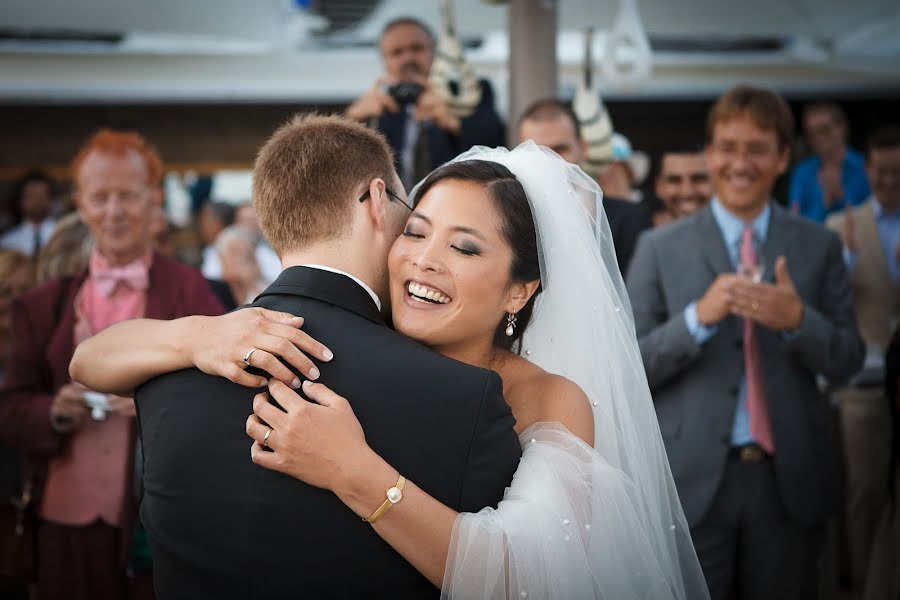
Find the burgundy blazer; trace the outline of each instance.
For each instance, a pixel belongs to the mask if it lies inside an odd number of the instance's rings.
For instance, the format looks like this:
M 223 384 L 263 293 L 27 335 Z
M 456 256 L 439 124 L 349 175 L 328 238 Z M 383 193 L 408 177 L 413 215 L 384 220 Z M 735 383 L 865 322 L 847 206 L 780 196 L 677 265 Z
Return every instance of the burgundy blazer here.
M 57 391 L 70 380 L 68 369 L 74 350 L 75 296 L 88 275 L 86 269 L 78 277 L 52 280 L 26 293 L 15 301 L 12 308 L 12 336 L 11 351 L 6 365 L 4 386 L 0 393 L 0 442 L 27 454 L 51 456 L 58 452 L 66 437 L 52 429 L 49 422 L 50 406 Z M 155 252 L 149 272 L 149 286 L 147 294 L 146 318 L 171 319 L 195 314 L 218 315 L 224 311 L 200 272 Z
M 6 364 L 4 385 L 0 392 L 0 442 L 26 454 L 29 473 L 40 473 L 31 477 L 38 486 L 42 486 L 44 458 L 55 455 L 63 449 L 67 436 L 56 432 L 50 425 L 50 406 L 55 395 L 62 386 L 70 381 L 68 369 L 74 350 L 75 296 L 88 275 L 86 268 L 78 277 L 52 280 L 24 294 L 13 303 L 11 352 Z M 171 319 L 195 314 L 210 315 L 222 314 L 223 308 L 200 272 L 156 252 L 150 268 L 145 318 Z M 126 494 L 123 517 L 120 562 L 126 564 L 137 506 L 130 494 Z M 136 442 L 136 427 L 131 428 L 131 446 Z

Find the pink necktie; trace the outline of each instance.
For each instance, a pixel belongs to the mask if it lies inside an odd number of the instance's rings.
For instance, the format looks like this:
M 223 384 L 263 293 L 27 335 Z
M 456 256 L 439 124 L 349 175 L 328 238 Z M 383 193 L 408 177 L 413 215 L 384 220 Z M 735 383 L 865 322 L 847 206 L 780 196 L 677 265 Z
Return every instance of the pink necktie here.
M 147 290 L 149 283 L 147 269 L 143 260 L 137 260 L 122 267 L 115 267 L 97 268 L 92 266 L 91 276 L 99 292 L 106 297 L 112 296 L 118 284 L 122 283 L 137 291 Z
M 773 455 L 775 447 L 772 432 L 767 401 L 765 395 L 762 367 L 760 363 L 759 350 L 753 322 L 749 319 L 744 321 L 743 344 L 746 387 L 746 401 L 750 422 L 750 434 L 766 452 Z M 753 232 L 751 227 L 747 226 L 742 233 L 740 252 L 740 262 L 745 267 L 751 267 L 750 272 L 757 264 L 757 257 L 753 242 Z

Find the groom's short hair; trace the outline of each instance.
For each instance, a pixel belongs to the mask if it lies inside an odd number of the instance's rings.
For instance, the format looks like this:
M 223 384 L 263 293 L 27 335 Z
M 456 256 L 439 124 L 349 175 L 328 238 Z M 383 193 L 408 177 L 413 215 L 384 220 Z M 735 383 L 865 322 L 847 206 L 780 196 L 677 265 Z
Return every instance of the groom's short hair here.
M 300 249 L 318 241 L 340 238 L 349 233 L 355 192 L 375 178 L 382 178 L 390 188 L 396 180 L 391 150 L 381 134 L 354 121 L 338 116 L 298 114 L 276 131 L 259 152 L 255 162 L 253 177 L 253 204 L 256 209 L 260 228 L 275 251 L 280 255 L 287 251 Z

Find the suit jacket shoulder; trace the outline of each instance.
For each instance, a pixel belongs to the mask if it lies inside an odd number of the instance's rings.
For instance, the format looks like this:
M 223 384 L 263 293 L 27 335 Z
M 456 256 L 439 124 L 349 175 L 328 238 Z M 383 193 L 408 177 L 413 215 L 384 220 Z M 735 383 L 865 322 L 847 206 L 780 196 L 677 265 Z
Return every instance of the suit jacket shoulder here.
M 650 229 L 644 232 L 640 238 L 640 242 L 654 247 L 667 247 L 680 244 L 689 245 L 694 245 L 690 236 L 695 235 L 696 230 L 700 223 L 700 215 L 703 211 L 698 212 L 688 216 L 669 223 L 663 226 Z

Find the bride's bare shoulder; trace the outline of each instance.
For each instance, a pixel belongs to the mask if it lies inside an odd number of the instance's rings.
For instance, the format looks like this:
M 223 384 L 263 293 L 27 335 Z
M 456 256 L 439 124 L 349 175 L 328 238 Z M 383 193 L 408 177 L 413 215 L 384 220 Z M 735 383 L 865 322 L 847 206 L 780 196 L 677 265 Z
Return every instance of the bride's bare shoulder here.
M 505 381 L 504 390 L 517 420 L 517 429 L 524 429 L 536 422 L 559 422 L 575 435 L 593 446 L 593 415 L 589 399 L 578 385 L 567 378 L 547 372 L 536 365 L 520 357 L 516 357 L 503 376 Z

